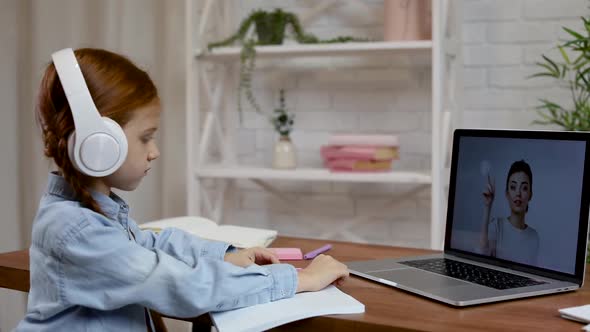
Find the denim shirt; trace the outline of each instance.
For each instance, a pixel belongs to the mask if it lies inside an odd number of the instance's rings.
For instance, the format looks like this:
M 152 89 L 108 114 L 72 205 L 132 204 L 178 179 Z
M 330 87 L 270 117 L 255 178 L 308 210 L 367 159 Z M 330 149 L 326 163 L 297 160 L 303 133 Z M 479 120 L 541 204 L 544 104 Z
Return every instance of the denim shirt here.
M 210 311 L 221 311 L 263 303 L 293 296 L 297 286 L 297 274 L 295 268 L 289 264 L 254 265 L 244 268 L 225 262 L 223 258 L 230 246 L 226 243 L 204 240 L 174 228 L 166 229 L 157 234 L 139 229 L 135 221 L 128 217 L 129 209 L 127 204 L 115 194 L 108 196 L 95 192 L 91 193 L 107 217 L 80 206 L 74 198 L 73 190 L 61 176 L 51 172 L 46 192 L 42 198 L 33 227 L 30 251 L 30 289 L 26 316 L 17 326 L 16 331 L 146 331 L 145 307 L 173 317 L 194 317 Z

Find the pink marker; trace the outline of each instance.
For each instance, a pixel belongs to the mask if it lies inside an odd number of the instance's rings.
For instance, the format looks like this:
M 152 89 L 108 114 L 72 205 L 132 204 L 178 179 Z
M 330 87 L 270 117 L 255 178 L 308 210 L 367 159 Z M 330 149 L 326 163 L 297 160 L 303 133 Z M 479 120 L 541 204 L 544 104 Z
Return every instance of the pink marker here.
M 312 259 L 321 254 L 331 249 L 332 247 L 330 243 L 319 248 L 307 253 L 302 257 L 305 259 Z

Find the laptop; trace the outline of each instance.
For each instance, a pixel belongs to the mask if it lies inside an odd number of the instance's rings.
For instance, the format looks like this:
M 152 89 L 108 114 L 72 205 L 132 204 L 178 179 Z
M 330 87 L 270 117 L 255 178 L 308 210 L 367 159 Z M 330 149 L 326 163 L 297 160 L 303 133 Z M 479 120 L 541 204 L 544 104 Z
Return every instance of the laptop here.
M 346 263 L 352 274 L 455 306 L 465 306 L 575 290 L 581 287 L 584 279 L 590 199 L 590 133 L 571 132 L 457 129 L 453 135 L 453 142 L 444 248 L 443 253 L 424 256 L 350 262 Z

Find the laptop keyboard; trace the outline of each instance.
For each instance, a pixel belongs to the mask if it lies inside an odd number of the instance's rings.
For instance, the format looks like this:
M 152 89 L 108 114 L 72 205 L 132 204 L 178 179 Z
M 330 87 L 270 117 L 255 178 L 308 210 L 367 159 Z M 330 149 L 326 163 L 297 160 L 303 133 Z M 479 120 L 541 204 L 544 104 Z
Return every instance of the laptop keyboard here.
M 544 284 L 544 282 L 521 276 L 491 269 L 471 264 L 444 258 L 436 258 L 434 259 L 418 260 L 401 262 L 399 263 L 409 266 L 435 273 L 493 288 L 501 290 L 529 286 Z

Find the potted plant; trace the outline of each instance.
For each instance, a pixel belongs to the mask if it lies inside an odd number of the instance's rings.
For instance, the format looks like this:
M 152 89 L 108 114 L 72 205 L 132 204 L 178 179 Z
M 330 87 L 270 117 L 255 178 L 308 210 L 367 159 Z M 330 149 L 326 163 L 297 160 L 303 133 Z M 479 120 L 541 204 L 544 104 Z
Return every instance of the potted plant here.
M 273 167 L 283 169 L 292 169 L 296 167 L 296 155 L 295 148 L 289 136 L 294 124 L 294 114 L 289 112 L 286 107 L 285 100 L 284 91 L 282 88 L 279 93 L 279 107 L 275 109 L 269 119 L 275 130 L 279 135 L 279 139 L 274 148 L 273 161 Z
M 259 113 L 263 112 L 252 90 L 252 74 L 255 69 L 256 50 L 254 46 L 263 45 L 277 45 L 282 44 L 290 26 L 291 34 L 296 41 L 303 44 L 320 43 L 338 43 L 354 41 L 366 41 L 369 39 L 344 36 L 326 40 L 321 40 L 312 34 L 305 33 L 296 15 L 292 13 L 283 11 L 282 9 L 276 9 L 272 12 L 261 10 L 255 10 L 241 22 L 238 29 L 232 36 L 217 42 L 208 43 L 208 50 L 218 47 L 229 46 L 236 42 L 240 42 L 242 47 L 240 57 L 240 67 L 237 105 L 240 116 L 242 116 L 242 96 L 243 94 L 255 111 Z M 254 24 L 255 28 L 255 36 L 250 36 L 249 32 Z
M 590 131 L 590 19 L 581 17 L 584 27 L 581 33 L 566 27 L 562 28 L 568 35 L 569 39 L 557 46 L 561 56 L 560 60 L 554 60 L 542 54 L 543 61 L 536 64 L 543 69 L 530 77 L 547 77 L 553 79 L 560 85 L 570 90 L 572 98 L 572 104 L 566 107 L 547 99 L 540 99 L 541 103 L 537 110 L 542 119 L 534 122 L 538 124 L 555 124 L 568 131 Z M 587 263 L 590 263 L 590 246 L 588 248 Z
M 566 27 L 562 27 L 571 38 L 557 47 L 561 55 L 561 59 L 554 60 L 542 54 L 543 61 L 536 64 L 543 70 L 530 77 L 548 77 L 553 79 L 560 85 L 570 90 L 573 104 L 568 107 L 546 99 L 540 99 L 541 105 L 536 108 L 542 119 L 534 122 L 538 124 L 554 124 L 570 131 L 590 131 L 590 125 L 590 21 L 586 18 L 582 17 L 584 25 L 584 31 L 580 33 Z

